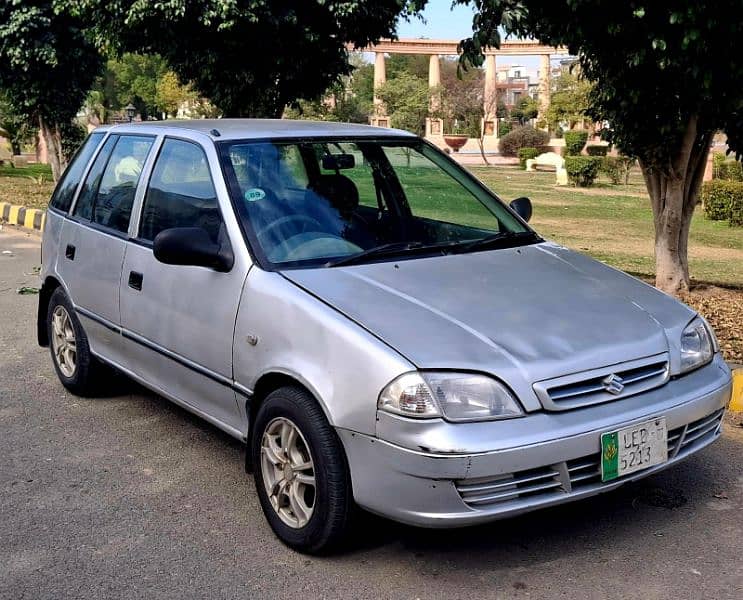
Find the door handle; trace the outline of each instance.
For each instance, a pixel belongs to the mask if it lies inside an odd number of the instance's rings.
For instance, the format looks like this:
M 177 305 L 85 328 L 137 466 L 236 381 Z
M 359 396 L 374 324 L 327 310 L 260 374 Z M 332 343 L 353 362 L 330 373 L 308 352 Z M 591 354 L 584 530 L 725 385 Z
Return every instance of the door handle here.
M 66 247 L 65 253 L 65 257 L 70 260 L 74 260 L 75 256 L 75 253 L 76 249 L 74 245 L 68 244 Z
M 128 278 L 128 283 L 129 287 L 138 291 L 141 291 L 142 287 L 143 277 L 142 273 L 131 271 Z

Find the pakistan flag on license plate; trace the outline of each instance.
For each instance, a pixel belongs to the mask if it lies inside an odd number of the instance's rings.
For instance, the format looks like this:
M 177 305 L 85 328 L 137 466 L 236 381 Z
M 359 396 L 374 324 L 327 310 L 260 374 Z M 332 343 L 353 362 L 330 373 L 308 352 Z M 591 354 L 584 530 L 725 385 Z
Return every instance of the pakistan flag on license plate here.
M 667 431 L 665 418 L 659 418 L 613 432 L 604 433 L 601 437 L 601 459 L 602 481 L 609 481 L 640 470 L 665 462 L 668 458 L 667 449 Z

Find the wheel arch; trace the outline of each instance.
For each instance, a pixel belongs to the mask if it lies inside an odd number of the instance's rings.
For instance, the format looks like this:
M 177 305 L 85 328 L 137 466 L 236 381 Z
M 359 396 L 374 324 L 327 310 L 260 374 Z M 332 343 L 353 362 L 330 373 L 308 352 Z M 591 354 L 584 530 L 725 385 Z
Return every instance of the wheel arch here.
M 37 341 L 40 346 L 45 347 L 49 346 L 49 339 L 46 320 L 47 318 L 48 306 L 53 293 L 58 288 L 63 287 L 60 281 L 55 276 L 47 276 L 42 285 L 39 291 L 39 295 L 37 317 Z
M 299 388 L 308 393 L 316 401 L 332 428 L 333 422 L 325 405 L 310 384 L 294 374 L 277 370 L 263 373 L 255 383 L 252 395 L 246 401 L 246 413 L 248 421 L 248 429 L 246 435 L 246 454 L 245 467 L 247 472 L 252 472 L 253 468 L 251 453 L 251 448 L 253 436 L 253 425 L 260 406 L 271 393 L 283 387 L 294 387 Z

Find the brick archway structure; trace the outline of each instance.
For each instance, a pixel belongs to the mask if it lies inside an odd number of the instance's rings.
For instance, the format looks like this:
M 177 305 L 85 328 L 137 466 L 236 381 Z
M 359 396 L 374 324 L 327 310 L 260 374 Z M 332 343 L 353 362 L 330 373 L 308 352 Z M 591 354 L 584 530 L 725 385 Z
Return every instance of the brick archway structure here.
M 498 126 L 494 109 L 498 85 L 496 70 L 496 58 L 502 56 L 540 56 L 538 93 L 540 118 L 549 107 L 550 93 L 551 56 L 569 56 L 566 48 L 546 46 L 531 40 L 503 41 L 499 49 L 485 49 L 485 76 L 484 80 L 485 116 L 483 121 L 484 141 L 487 148 L 497 147 Z M 375 53 L 374 70 L 374 85 L 375 91 L 386 82 L 385 54 L 408 54 L 429 55 L 429 86 L 432 88 L 440 86 L 440 56 L 458 56 L 458 42 L 452 40 L 400 39 L 398 40 L 382 40 L 378 44 L 363 49 L 364 52 L 371 52 Z M 426 138 L 443 147 L 443 124 L 441 119 L 428 118 L 426 124 Z M 370 120 L 372 125 L 389 126 L 390 122 L 383 103 L 375 94 L 374 101 L 375 111 Z

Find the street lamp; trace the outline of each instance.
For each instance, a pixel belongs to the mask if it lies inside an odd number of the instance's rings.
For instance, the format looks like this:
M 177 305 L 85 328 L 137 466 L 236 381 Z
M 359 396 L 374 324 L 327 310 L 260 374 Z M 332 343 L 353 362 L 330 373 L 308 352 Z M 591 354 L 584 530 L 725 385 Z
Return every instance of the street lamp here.
M 129 103 L 124 109 L 130 123 L 131 123 L 134 117 L 136 112 L 136 108 L 133 104 Z

